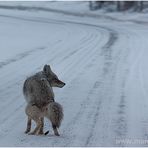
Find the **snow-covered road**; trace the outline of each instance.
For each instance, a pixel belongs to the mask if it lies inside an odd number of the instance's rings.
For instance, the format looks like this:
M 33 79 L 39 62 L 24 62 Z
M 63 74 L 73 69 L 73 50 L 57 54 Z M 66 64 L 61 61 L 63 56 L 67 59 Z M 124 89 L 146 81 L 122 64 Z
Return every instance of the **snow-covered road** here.
M 147 47 L 148 27 L 146 23 L 141 23 L 134 21 L 128 19 L 124 21 L 113 20 L 103 17 L 97 18 L 85 17 L 37 11 L 0 10 L 0 39 L 1 44 L 0 51 L 0 97 L 1 101 L 0 106 L 0 146 L 143 146 L 148 145 L 148 92 L 148 81 L 147 77 L 148 73 L 148 66 L 147 62 L 148 52 Z M 53 135 L 50 123 L 46 120 L 45 130 L 50 130 L 50 134 L 46 136 L 32 136 L 24 134 L 27 118 L 24 112 L 26 102 L 25 101 L 22 94 L 22 86 L 26 77 L 41 70 L 44 64 L 50 64 L 53 70 L 67 85 L 63 89 L 54 88 L 56 101 L 63 105 L 65 117 L 60 130 L 61 136 L 57 137 Z

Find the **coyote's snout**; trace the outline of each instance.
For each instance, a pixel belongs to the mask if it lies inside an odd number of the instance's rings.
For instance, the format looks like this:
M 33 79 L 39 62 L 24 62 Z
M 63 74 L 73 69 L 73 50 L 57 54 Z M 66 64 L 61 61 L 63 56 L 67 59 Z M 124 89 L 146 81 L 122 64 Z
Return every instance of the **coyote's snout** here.
M 59 135 L 57 129 L 60 125 L 63 117 L 63 110 L 60 104 L 54 101 L 54 94 L 52 86 L 53 87 L 57 87 L 61 88 L 66 84 L 60 80 L 59 79 L 55 73 L 53 73 L 49 65 L 45 65 L 43 69 L 43 71 L 39 72 L 32 76 L 26 79 L 24 83 L 23 89 L 23 93 L 27 102 L 26 113 L 28 117 L 28 120 L 26 133 L 28 133 L 30 131 L 31 123 L 31 119 L 32 119 L 36 122 L 37 126 L 32 134 L 43 134 L 44 117 L 46 116 L 52 123 L 55 135 Z M 56 123 L 53 121 L 57 121 Z
M 51 81 L 51 86 L 54 87 L 59 87 L 62 88 L 65 84 L 66 86 L 66 84 L 57 78 L 53 78 Z

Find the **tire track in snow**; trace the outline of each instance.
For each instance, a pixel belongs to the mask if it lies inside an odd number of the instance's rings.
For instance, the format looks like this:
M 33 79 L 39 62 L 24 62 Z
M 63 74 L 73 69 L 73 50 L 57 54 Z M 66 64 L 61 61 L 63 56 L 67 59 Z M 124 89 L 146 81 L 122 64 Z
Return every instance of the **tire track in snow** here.
M 117 108 L 114 110 L 115 118 L 113 118 L 112 123 L 113 132 L 115 136 L 113 140 L 112 138 L 113 142 L 112 145 L 115 146 L 127 146 L 126 142 L 120 143 L 119 141 L 130 137 L 129 134 L 130 129 L 129 128 L 130 124 L 128 116 L 129 116 L 129 100 L 127 96 L 127 89 L 126 91 L 128 79 L 130 69 L 129 66 L 129 60 L 131 49 L 129 45 L 134 43 L 131 43 L 132 40 L 133 42 L 133 37 L 137 36 L 131 31 L 132 32 L 130 32 L 126 30 L 123 30 L 123 35 L 122 44 L 124 44 L 124 41 L 127 45 L 125 49 L 125 46 L 123 51 L 121 48 L 118 57 L 119 59 L 116 65 L 117 65 L 116 70 L 117 68 L 116 72 L 115 77 L 116 75 L 116 82 L 115 84 L 117 85 L 115 89 L 119 91 L 118 92 L 116 96 L 115 94 L 116 101 L 117 102 L 113 105 Z M 120 33 L 122 33 L 121 31 Z
M 119 98 L 120 100 L 118 104 L 116 122 L 114 126 L 115 126 L 116 140 L 131 139 L 133 140 L 133 144 L 129 142 L 129 144 L 127 141 L 123 141 L 120 143 L 116 143 L 116 146 L 137 146 L 140 144 L 135 142 L 134 141 L 137 139 L 145 139 L 145 137 L 143 138 L 142 136 L 144 132 L 140 130 L 144 127 L 142 122 L 145 117 L 143 117 L 144 104 L 146 103 L 143 98 L 140 90 L 141 90 L 142 87 L 138 84 L 140 84 L 139 73 L 139 65 L 138 65 L 141 59 L 141 53 L 143 53 L 143 48 L 139 45 L 145 45 L 141 43 L 141 38 L 137 32 L 136 33 L 134 32 L 133 34 L 133 30 L 129 30 L 131 31 L 127 33 L 130 37 L 127 41 L 127 45 L 122 57 L 124 61 L 121 61 L 119 67 L 122 63 L 122 67 L 118 75 L 121 75 L 120 81 L 122 80 L 119 85 L 121 88 L 121 90 Z M 137 39 L 138 39 L 140 44 L 136 44 Z M 133 61 L 131 62 L 128 61 L 132 59 Z M 132 55 L 134 58 L 129 57 Z M 133 80 L 135 81 L 137 82 L 133 83 Z M 140 99 L 140 100 L 136 99 L 136 97 Z M 134 92 L 137 91 L 136 93 Z M 138 109 L 141 108 L 140 110 Z
M 125 89 L 127 81 L 127 78 L 129 71 L 128 69 L 124 69 L 124 71 L 122 71 L 123 75 L 122 81 L 121 84 L 121 90 L 119 98 L 120 100 L 117 107 L 117 112 L 116 114 L 117 116 L 115 120 L 114 127 L 114 132 L 116 133 L 116 137 L 115 142 L 116 146 L 125 146 L 124 142 L 123 144 L 121 143 L 118 145 L 117 141 L 123 139 L 125 139 L 127 137 L 128 133 L 128 125 L 127 120 L 128 122 L 127 113 L 127 97 L 125 93 Z M 126 57 L 128 57 L 126 54 L 124 58 L 126 59 Z
M 116 135 L 118 138 L 122 138 L 123 137 L 124 139 L 127 133 L 127 125 L 126 121 L 127 121 L 125 114 L 125 111 L 126 107 L 125 109 L 126 105 L 125 96 L 123 95 L 122 94 L 119 105 L 118 106 L 118 114 L 117 112 L 118 117 L 116 121 L 116 126 L 115 131 Z
M 36 52 L 43 50 L 47 49 L 45 48 L 47 47 L 37 47 L 37 48 L 27 51 L 26 51 L 23 53 L 21 53 L 10 59 L 0 62 L 0 69 L 7 65 L 12 64 L 10 63 L 16 62 L 23 59 L 24 58 L 33 53 Z
M 3 68 L 3 67 L 15 62 L 19 62 L 18 61 L 23 59 L 29 56 L 30 55 L 38 52 L 47 50 L 48 47 L 42 46 L 41 47 L 37 47 L 33 49 L 31 49 L 27 51 L 23 52 L 19 54 L 18 54 L 12 58 L 8 59 L 4 61 L 0 62 L 0 69 Z M 53 45 L 58 43 L 61 41 L 59 40 L 57 41 L 56 41 L 49 46 L 53 46 Z
M 110 34 L 110 36 L 108 42 L 106 43 L 102 49 L 102 51 L 101 55 L 105 57 L 104 58 L 105 64 L 104 62 L 103 76 L 107 74 L 107 76 L 110 70 L 111 70 L 113 62 L 112 64 L 112 62 L 113 58 L 112 60 L 112 55 L 113 49 L 111 48 L 115 43 L 118 38 L 118 36 L 116 32 L 111 31 Z
M 102 77 L 101 80 L 105 80 L 101 82 L 103 86 L 104 85 L 105 87 L 106 79 L 108 82 L 108 79 L 105 78 L 109 77 L 110 79 L 110 74 L 112 67 L 112 50 L 114 49 L 112 49 L 114 45 L 117 41 L 118 37 L 118 33 L 114 30 L 111 30 L 109 27 L 108 30 L 110 32 L 108 41 L 107 42 L 103 47 L 101 52 L 101 56 L 105 57 L 104 58 L 104 62 L 105 60 L 102 73 Z M 97 123 L 99 119 L 99 114 L 100 106 L 101 102 L 99 100 L 97 104 L 97 106 L 94 117 L 93 122 L 92 128 L 90 133 L 86 141 L 85 146 L 90 146 L 94 135 L 93 134 L 95 130 L 95 128 L 97 125 Z M 102 89 L 101 91 L 102 91 L 106 91 Z M 99 92 L 101 93 L 103 92 Z M 102 99 L 102 96 L 101 97 Z
M 145 140 L 147 140 L 140 145 L 141 146 L 143 147 L 148 146 L 148 141 L 147 143 L 148 135 L 148 117 L 145 115 L 143 114 L 147 112 L 148 105 L 147 100 L 148 93 L 147 92 L 147 80 L 144 79 L 146 79 L 145 77 L 146 73 L 143 72 L 145 72 L 143 68 L 143 67 L 145 64 L 142 59 L 145 59 L 146 56 L 144 55 L 146 55 L 144 51 L 143 49 L 142 51 L 141 50 L 140 54 L 138 54 L 138 58 L 137 58 L 134 66 L 137 65 L 136 70 L 138 70 L 137 75 L 138 73 L 139 78 L 139 82 L 141 91 L 143 95 L 143 97 L 141 97 L 143 100 L 143 106 L 141 108 L 142 113 L 141 117 L 142 131 L 141 129 L 142 135 L 142 139 Z M 145 44 L 141 44 L 144 46 L 145 47 Z M 144 49 L 146 48 L 143 48 Z
M 111 47 L 105 45 L 104 47 L 108 47 L 108 51 L 107 49 L 103 50 L 107 52 L 102 52 L 105 60 L 104 61 L 104 70 L 102 70 L 102 76 L 104 80 L 104 90 L 102 89 L 103 94 L 111 92 L 111 94 L 107 96 L 107 94 L 103 97 L 107 100 L 102 102 L 103 109 L 100 109 L 100 115 L 106 115 L 102 117 L 102 122 L 101 119 L 98 119 L 98 125 L 101 124 L 102 129 L 97 130 L 101 133 L 99 135 L 94 129 L 95 134 L 92 137 L 88 145 L 89 146 L 111 146 L 106 143 L 107 140 L 109 144 L 114 145 L 115 141 L 114 136 L 120 138 L 124 136 L 125 137 L 127 133 L 127 120 L 128 122 L 127 115 L 127 111 L 126 109 L 127 105 L 125 93 L 125 85 L 127 81 L 128 69 L 126 69 L 127 67 L 123 69 L 120 68 L 121 71 L 118 71 L 119 67 L 124 63 L 125 65 L 128 56 L 127 54 L 129 53 L 128 49 L 124 51 L 125 50 L 120 49 L 116 54 L 116 57 L 113 53 L 114 51 L 114 47 L 109 48 Z M 114 94 L 115 88 L 112 86 L 115 86 L 117 81 L 121 79 L 122 80 L 121 85 L 118 86 L 121 87 L 121 96 L 117 97 L 114 100 Z M 113 46 L 115 42 L 109 41 L 108 40 L 108 44 L 110 44 Z M 114 37 L 115 41 L 119 38 L 117 33 Z M 121 72 L 123 77 L 118 78 L 119 75 L 120 77 L 120 74 L 117 75 L 118 72 Z M 115 113 L 115 119 L 116 123 L 112 122 L 112 120 Z M 97 144 L 99 145 L 96 145 L 96 141 L 100 141 L 101 142 Z M 115 104 L 120 99 L 119 104 Z M 104 128 L 105 131 L 103 131 Z M 108 113 L 109 115 L 106 114 Z

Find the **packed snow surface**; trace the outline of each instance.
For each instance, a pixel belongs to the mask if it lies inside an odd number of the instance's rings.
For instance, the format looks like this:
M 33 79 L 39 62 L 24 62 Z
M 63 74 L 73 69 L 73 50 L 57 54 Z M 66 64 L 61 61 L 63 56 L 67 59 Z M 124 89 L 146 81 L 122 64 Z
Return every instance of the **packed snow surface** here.
M 148 15 L 143 13 L 142 14 L 132 13 L 119 14 L 117 13 L 105 14 L 100 11 L 95 13 L 89 12 L 87 2 L 7 2 L 1 2 L 0 17 L 0 97 L 0 146 L 148 146 L 148 52 Z M 46 118 L 45 122 L 45 131 L 50 130 L 49 134 L 45 136 L 37 136 L 27 135 L 24 133 L 27 122 L 27 118 L 24 111 L 26 103 L 22 93 L 22 88 L 24 80 L 29 76 L 34 74 L 42 69 L 45 64 L 50 64 L 53 71 L 57 74 L 60 79 L 66 83 L 66 86 L 62 88 L 54 88 L 55 96 L 55 100 L 64 106 L 64 119 L 60 128 L 60 137 L 54 136 L 51 125 Z M 25 6 L 23 10 L 21 6 Z

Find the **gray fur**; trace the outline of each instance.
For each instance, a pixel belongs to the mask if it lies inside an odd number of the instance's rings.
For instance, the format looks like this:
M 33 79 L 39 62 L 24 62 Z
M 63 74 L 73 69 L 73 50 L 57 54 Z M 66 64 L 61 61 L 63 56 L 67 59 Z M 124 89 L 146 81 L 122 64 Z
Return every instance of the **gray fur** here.
M 28 104 L 34 104 L 38 106 L 39 107 L 41 107 L 48 104 L 52 101 L 54 101 L 54 95 L 52 87 L 50 87 L 50 85 L 47 80 L 42 78 L 42 79 L 36 76 L 33 76 L 29 78 L 25 81 L 23 89 L 24 95 L 26 100 Z

